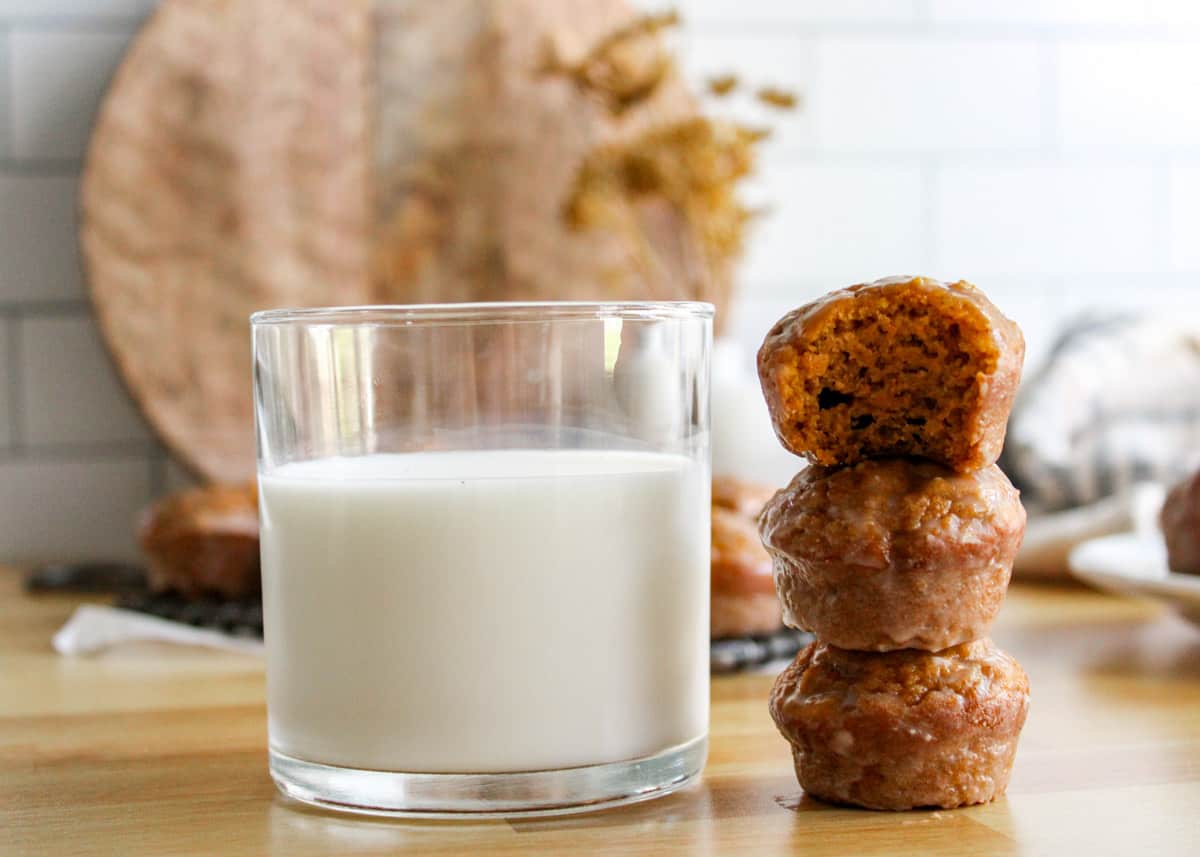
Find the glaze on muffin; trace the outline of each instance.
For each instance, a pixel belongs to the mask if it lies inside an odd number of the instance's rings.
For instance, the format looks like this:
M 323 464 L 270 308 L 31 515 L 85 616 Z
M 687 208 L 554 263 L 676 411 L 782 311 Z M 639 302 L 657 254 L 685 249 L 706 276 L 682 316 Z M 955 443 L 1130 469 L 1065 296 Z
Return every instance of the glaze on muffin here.
M 828 801 L 885 810 L 931 807 L 949 808 L 987 802 L 1005 793 L 1029 701 L 1028 679 L 1018 663 L 986 639 L 931 653 L 907 650 L 882 654 L 847 651 L 817 642 L 805 648 L 777 679 L 770 697 L 770 712 L 782 735 L 791 743 L 798 780 L 807 793 Z
M 787 625 L 815 632 L 817 638 L 844 648 L 875 651 L 909 648 L 936 650 L 985 636 L 1002 603 L 1027 518 L 1017 491 L 995 465 L 964 475 L 932 462 L 903 459 L 876 459 L 841 468 L 810 467 L 800 473 L 766 505 L 760 517 L 760 536 L 774 560 L 774 577 Z

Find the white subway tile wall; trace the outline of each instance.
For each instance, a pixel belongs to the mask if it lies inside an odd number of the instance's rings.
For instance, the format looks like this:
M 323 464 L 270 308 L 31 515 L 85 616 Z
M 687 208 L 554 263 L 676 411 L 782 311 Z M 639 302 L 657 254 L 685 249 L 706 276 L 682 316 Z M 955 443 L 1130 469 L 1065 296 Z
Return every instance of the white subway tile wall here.
M 752 95 L 758 89 L 780 85 L 783 80 L 789 89 L 808 99 L 817 87 L 818 40 L 799 37 L 775 37 L 769 34 L 726 35 L 700 30 L 681 42 L 681 54 L 686 75 L 701 87 L 716 77 L 733 74 L 741 81 L 742 92 L 721 101 L 722 115 L 755 126 L 770 122 L 772 133 L 772 150 L 787 151 L 809 148 L 816 146 L 814 109 L 805 109 L 782 112 L 766 110 Z
M 1059 94 L 1061 144 L 1072 147 L 1113 146 L 1153 147 L 1190 146 L 1200 145 L 1200 110 L 1190 108 L 1186 94 L 1200 91 L 1200 54 L 1194 41 L 1166 43 L 1147 38 L 1128 41 L 1105 40 L 1062 45 L 1058 61 L 1061 84 Z
M 0 160 L 7 159 L 10 154 L 11 128 L 11 91 L 9 49 L 8 40 L 0 36 Z
M 1146 7 L 1149 20 L 1156 23 L 1165 23 L 1175 25 L 1200 23 L 1200 5 L 1191 0 L 1147 0 Z M 1136 8 L 1139 4 L 1131 4 Z
M 144 455 L 112 452 L 105 456 L 75 452 L 61 456 L 0 460 L 0 543 L 4 548 L 3 562 L 35 562 L 51 559 L 135 559 L 137 555 L 133 527 L 136 516 L 151 494 L 151 469 Z
M 66 175 L 48 175 L 25 171 L 17 161 L 8 168 L 0 167 L 0 303 L 55 300 L 81 300 L 84 293 L 79 260 L 76 224 L 77 169 L 72 167 Z
M 139 18 L 155 8 L 158 0 L 0 0 L 0 17 L 13 21 L 44 20 L 50 18 L 62 18 L 69 22 L 115 19 L 134 19 Z
M 144 422 L 121 383 L 105 351 L 94 321 L 88 314 L 75 317 L 38 317 L 26 319 L 20 327 L 19 359 L 24 375 L 17 407 L 20 435 L 28 448 L 149 441 L 150 435 Z
M 1147 5 L 1141 0 L 1005 0 L 1001 2 L 989 2 L 985 0 L 930 0 L 930 12 L 934 21 L 942 22 L 971 21 L 976 22 L 1021 24 L 1036 23 L 1111 24 L 1130 24 L 1144 22 L 1147 17 Z
M 9 37 L 10 73 L 12 84 L 12 148 L 17 157 L 32 159 L 77 158 L 83 154 L 97 104 L 122 55 L 129 38 L 129 32 L 84 32 L 58 29 L 45 31 L 16 29 Z
M 794 302 L 797 282 L 822 284 L 859 282 L 899 270 L 921 270 L 924 266 L 924 228 L 921 209 L 922 177 L 920 166 L 901 163 L 867 165 L 792 161 L 770 162 L 748 195 L 752 202 L 766 209 L 755 228 L 753 249 L 741 273 L 750 295 L 777 297 Z
M 820 39 L 817 50 L 818 86 L 811 103 L 821 148 L 841 152 L 943 152 L 949 150 L 994 150 L 1033 149 L 1042 143 L 1041 103 L 1043 86 L 1039 45 L 1027 40 L 949 39 L 932 37 L 873 36 Z
M 13 344 L 10 334 L 10 328 L 16 327 L 6 319 L 0 317 L 0 457 L 12 442 L 13 436 L 12 422 L 16 409 L 15 403 L 10 401 L 16 392 L 16 385 L 12 383 L 15 367 L 10 365 L 10 355 Z
M 1161 264 L 1154 251 L 1155 201 L 1152 165 L 1117 165 L 1071 162 L 995 166 L 987 163 L 947 165 L 938 170 L 935 185 L 935 269 L 948 276 L 1005 273 L 1052 273 L 1160 270 Z
M 742 297 L 729 327 L 748 352 L 782 311 L 825 290 L 859 280 L 904 271 L 974 279 L 1024 326 L 1035 364 L 1064 318 L 1079 311 L 1138 310 L 1157 304 L 1200 315 L 1200 42 L 1200 3 L 1184 0 L 724 0 L 643 0 L 644 8 L 679 7 L 691 25 L 678 38 L 692 79 L 735 70 L 752 87 L 771 84 L 798 88 L 805 102 L 801 113 L 768 115 L 748 97 L 712 104 L 742 119 L 776 124 L 762 174 L 749 190 L 753 201 L 771 209 L 758 225 L 741 276 Z M 162 489 L 189 484 L 191 478 L 153 442 L 101 350 L 84 295 L 75 238 L 75 192 L 91 118 L 121 51 L 155 0 L 0 0 L 0 560 L 132 555 L 131 521 L 137 509 Z
M 168 459 L 164 464 L 162 483 L 162 490 L 169 492 L 187 489 L 197 485 L 198 481 L 192 474 L 177 461 Z
M 1169 265 L 1173 270 L 1186 271 L 1200 271 L 1200 164 L 1174 165 L 1168 171 L 1169 205 L 1167 213 L 1169 256 Z
M 916 0 L 682 0 L 675 2 L 646 2 L 640 5 L 653 8 L 678 8 L 687 20 L 699 24 L 715 24 L 724 29 L 748 23 L 792 24 L 803 23 L 857 22 L 876 24 L 910 23 L 914 17 L 917 4 Z

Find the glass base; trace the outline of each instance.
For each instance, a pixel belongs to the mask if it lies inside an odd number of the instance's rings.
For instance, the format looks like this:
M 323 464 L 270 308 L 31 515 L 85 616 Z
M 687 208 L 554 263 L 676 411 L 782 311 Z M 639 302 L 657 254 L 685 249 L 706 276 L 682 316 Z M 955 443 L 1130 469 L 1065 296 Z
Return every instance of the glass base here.
M 269 749 L 269 769 L 278 789 L 288 797 L 309 804 L 349 813 L 416 818 L 449 818 L 530 817 L 586 812 L 642 801 L 670 793 L 689 783 L 702 771 L 707 755 L 707 736 L 703 736 L 650 757 L 567 769 L 501 774 L 450 774 L 402 773 L 355 769 L 308 762 Z

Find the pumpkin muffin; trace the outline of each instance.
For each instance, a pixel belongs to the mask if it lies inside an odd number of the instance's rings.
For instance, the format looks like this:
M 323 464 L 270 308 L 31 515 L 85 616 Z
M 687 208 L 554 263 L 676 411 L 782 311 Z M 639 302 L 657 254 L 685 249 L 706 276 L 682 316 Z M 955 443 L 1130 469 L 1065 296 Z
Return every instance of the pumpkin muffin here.
M 1197 473 L 1173 486 L 1167 494 L 1160 516 L 1160 523 L 1166 544 L 1169 568 L 1173 573 L 1200 574 L 1200 472 Z
M 787 625 L 814 632 L 817 638 L 843 648 L 874 651 L 908 648 L 937 650 L 985 636 L 1002 603 L 1027 519 L 1017 491 L 995 464 L 970 474 L 959 474 L 935 462 L 904 459 L 876 459 L 841 468 L 810 467 L 800 473 L 768 503 L 760 517 L 760 536 L 774 559 L 774 576 Z
M 753 519 L 714 505 L 712 512 L 710 637 L 717 638 L 771 633 L 783 627 L 781 608 L 772 578 L 772 559 L 760 542 Z
M 924 277 L 896 277 L 835 291 L 786 315 L 770 330 L 758 354 L 758 372 L 777 435 L 787 449 L 820 465 L 845 465 L 870 457 L 904 455 L 934 459 L 962 473 L 988 466 L 999 457 L 1024 357 L 1024 339 L 1018 327 L 995 307 L 980 290 L 967 282 L 944 283 Z
M 163 498 L 144 511 L 138 529 L 139 541 L 147 561 L 149 586 L 156 591 L 171 591 L 188 598 L 215 597 L 234 600 L 253 597 L 261 591 L 259 544 L 259 523 L 256 482 L 234 485 L 212 485 L 189 489 Z
M 712 479 L 712 505 L 735 512 L 751 519 L 755 519 L 777 490 L 772 487 L 729 476 L 717 476 Z
M 823 800 L 882 810 L 900 810 L 922 807 L 950 808 L 987 802 L 1004 793 L 1029 705 L 1028 678 L 1018 663 L 986 639 L 934 653 L 907 650 L 883 654 L 846 651 L 818 642 L 805 648 L 778 678 L 771 692 L 770 711 L 780 732 L 791 745 L 798 781 L 807 793 Z

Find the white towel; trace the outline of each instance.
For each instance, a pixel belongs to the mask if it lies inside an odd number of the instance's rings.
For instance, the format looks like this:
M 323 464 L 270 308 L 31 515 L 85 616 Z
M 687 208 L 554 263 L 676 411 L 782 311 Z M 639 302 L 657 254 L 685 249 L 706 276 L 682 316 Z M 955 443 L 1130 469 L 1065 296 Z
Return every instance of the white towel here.
M 1010 421 L 1000 466 L 1020 490 L 1031 517 L 1087 505 L 1130 492 L 1137 482 L 1152 481 L 1169 484 L 1193 471 L 1200 453 L 1200 319 L 1192 316 L 1165 317 L 1081 319 L 1069 326 L 1060 336 L 1043 368 L 1023 383 Z
M 250 654 L 261 655 L 264 650 L 263 641 L 253 638 L 236 636 L 214 630 L 199 628 L 134 611 L 99 605 L 84 605 L 79 607 L 53 638 L 53 646 L 59 654 L 72 655 L 92 654 L 118 644 L 135 641 L 154 641 L 213 648 Z

